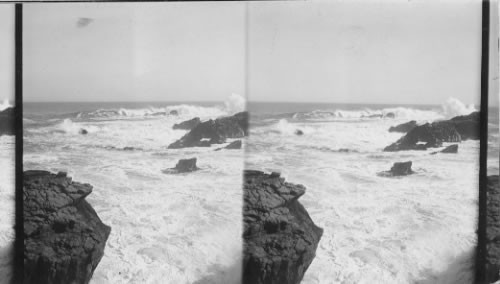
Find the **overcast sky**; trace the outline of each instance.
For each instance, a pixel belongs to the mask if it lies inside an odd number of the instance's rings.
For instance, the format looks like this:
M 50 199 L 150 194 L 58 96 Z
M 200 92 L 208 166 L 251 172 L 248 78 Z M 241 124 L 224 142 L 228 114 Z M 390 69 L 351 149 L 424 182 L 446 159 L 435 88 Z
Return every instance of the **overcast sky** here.
M 317 3 L 295 2 L 252 3 L 249 13 L 249 47 L 250 53 L 249 92 L 253 100 L 265 100 L 270 98 L 274 100 L 371 103 L 400 103 L 441 104 L 449 97 L 455 97 L 467 103 L 478 103 L 480 91 L 481 1 L 455 1 L 417 0 L 413 1 L 355 1 L 341 1 Z
M 244 42 L 245 36 L 243 3 L 136 3 L 34 4 L 24 5 L 24 101 L 222 101 L 233 93 L 244 94 Z
M 250 101 L 271 101 L 436 104 L 444 103 L 451 96 L 467 103 L 478 103 L 480 87 L 481 10 L 480 1 L 393 0 L 375 1 L 338 1 L 326 2 L 290 1 L 236 3 L 214 2 L 103 4 L 30 4 L 24 6 L 24 48 L 25 76 L 24 97 L 26 101 L 194 101 L 223 100 L 232 93 L 247 94 Z M 245 6 L 249 17 L 245 26 Z
M 2 4 L 0 7 L 0 104 L 6 99 L 12 104 L 14 103 L 14 81 L 15 53 L 15 47 L 14 34 L 15 30 L 14 25 L 14 5 L 8 4 Z

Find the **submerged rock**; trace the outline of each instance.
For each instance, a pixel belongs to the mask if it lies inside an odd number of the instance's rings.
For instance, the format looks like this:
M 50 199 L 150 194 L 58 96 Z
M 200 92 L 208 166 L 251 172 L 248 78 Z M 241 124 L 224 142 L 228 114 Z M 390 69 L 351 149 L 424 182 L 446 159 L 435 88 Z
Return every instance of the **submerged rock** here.
M 425 150 L 429 148 L 441 147 L 443 142 L 461 142 L 462 140 L 473 139 L 479 139 L 479 112 L 474 112 L 466 116 L 458 116 L 448 120 L 435 122 L 431 124 L 427 123 L 423 125 L 417 126 L 410 131 L 404 136 L 394 143 L 384 148 L 384 151 L 418 150 Z
M 486 237 L 486 249 L 484 265 L 484 271 L 485 283 L 491 283 L 500 280 L 500 199 L 499 176 L 488 176 L 487 192 Z
M 298 129 L 295 131 L 296 136 L 297 135 L 300 136 L 304 134 L 302 130 Z
M 79 130 L 79 134 L 85 135 L 89 133 L 88 132 L 87 130 L 82 128 L 82 129 Z
M 386 114 L 385 113 L 384 117 L 389 118 L 395 118 L 395 114 L 392 112 L 390 112 Z
M 15 110 L 13 107 L 9 107 L 0 112 L 0 136 L 3 135 L 15 135 Z
M 244 246 L 243 269 L 243 284 L 288 283 L 293 284 L 300 283 L 307 269 L 313 260 L 320 239 L 324 230 L 316 226 L 305 209 L 297 200 L 305 193 L 305 186 L 288 183 L 278 173 L 266 174 L 260 171 L 245 170 L 244 175 L 244 204 L 243 211 L 244 231 L 243 236 Z
M 198 168 L 196 164 L 197 160 L 197 158 L 192 158 L 188 159 L 183 159 L 179 160 L 175 167 L 175 171 L 176 169 L 178 173 L 191 172 L 197 170 L 198 170 Z
M 52 283 L 88 283 L 103 255 L 106 242 L 111 230 L 109 226 L 103 224 L 93 208 L 85 199 L 92 191 L 92 185 L 74 182 L 63 172 L 53 174 L 47 171 L 25 171 L 23 177 L 24 235 L 24 283 Z
M 199 117 L 195 117 L 195 118 L 185 121 L 182 122 L 178 124 L 174 124 L 173 129 L 177 129 L 190 130 L 195 127 L 199 124 L 201 123 L 201 121 Z
M 417 126 L 417 122 L 414 120 L 401 124 L 397 125 L 398 126 L 393 126 L 389 128 L 389 132 L 397 132 L 406 133 L 410 131 Z
M 172 110 L 168 113 L 171 115 L 178 115 L 179 114 L 177 110 Z
M 168 146 L 169 149 L 175 149 L 189 147 L 204 147 L 209 146 L 212 144 L 224 144 L 227 138 L 241 138 L 248 135 L 248 112 L 241 112 L 232 116 L 215 119 L 200 123 L 192 129 L 185 135 L 178 140 Z

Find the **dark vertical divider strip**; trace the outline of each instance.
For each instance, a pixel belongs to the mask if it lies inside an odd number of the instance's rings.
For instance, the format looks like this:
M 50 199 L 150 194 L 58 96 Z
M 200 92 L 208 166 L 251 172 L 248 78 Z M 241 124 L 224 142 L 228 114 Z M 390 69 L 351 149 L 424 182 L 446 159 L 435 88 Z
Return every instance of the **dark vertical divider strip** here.
M 481 63 L 481 94 L 480 117 L 480 145 L 479 180 L 478 225 L 478 240 L 476 260 L 476 283 L 485 283 L 485 266 L 486 248 L 487 192 L 486 188 L 487 184 L 487 143 L 488 139 L 487 135 L 488 117 L 488 95 L 489 73 L 489 36 L 490 14 L 490 5 L 489 0 L 483 0 L 482 5 L 482 40 Z
M 23 124 L 22 117 L 23 111 L 22 88 L 22 20 L 22 4 L 16 4 L 15 7 L 15 106 L 16 110 L 15 117 L 16 151 L 15 158 L 16 172 L 15 213 L 15 241 L 14 268 L 13 283 L 23 283 L 24 260 L 23 255 L 24 247 L 23 224 L 23 191 L 22 187 L 23 167 Z

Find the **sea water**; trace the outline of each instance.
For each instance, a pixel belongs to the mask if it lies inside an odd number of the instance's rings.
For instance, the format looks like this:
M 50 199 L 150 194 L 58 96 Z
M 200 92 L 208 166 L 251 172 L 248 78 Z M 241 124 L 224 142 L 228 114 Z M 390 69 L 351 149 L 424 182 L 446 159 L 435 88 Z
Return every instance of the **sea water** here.
M 465 105 L 452 98 L 442 106 L 406 106 L 382 105 L 249 103 L 248 107 L 251 114 L 251 130 L 246 149 L 245 168 L 280 172 L 289 182 L 303 184 L 308 188 L 300 200 L 316 224 L 324 229 L 314 260 L 304 276 L 303 283 L 472 283 L 473 271 L 477 216 L 479 141 L 465 141 L 459 144 L 458 154 L 429 154 L 436 150 L 418 151 L 383 152 L 383 148 L 398 140 L 404 134 L 388 132 L 389 127 L 415 119 L 418 123 L 430 122 L 472 112 L 474 107 Z M 394 162 L 412 161 L 415 174 L 402 177 L 385 177 L 377 174 L 389 170 Z M 498 172 L 498 118 L 490 126 L 491 173 Z M 296 130 L 301 130 L 303 135 L 295 135 Z
M 93 191 L 86 199 L 93 207 L 103 222 L 112 228 L 105 250 L 104 256 L 95 271 L 91 283 L 237 283 L 240 279 L 241 268 L 242 194 L 241 187 L 243 164 L 243 150 L 213 151 L 224 144 L 204 148 L 167 149 L 168 145 L 185 134 L 187 130 L 172 130 L 174 124 L 199 116 L 202 121 L 232 114 L 244 110 L 244 100 L 235 94 L 224 103 L 26 103 L 24 109 L 24 170 L 37 169 L 55 172 L 65 171 L 76 181 L 93 185 Z M 180 174 L 164 173 L 165 169 L 175 167 L 178 159 L 197 157 L 198 171 Z M 86 135 L 80 133 L 83 128 L 87 131 Z

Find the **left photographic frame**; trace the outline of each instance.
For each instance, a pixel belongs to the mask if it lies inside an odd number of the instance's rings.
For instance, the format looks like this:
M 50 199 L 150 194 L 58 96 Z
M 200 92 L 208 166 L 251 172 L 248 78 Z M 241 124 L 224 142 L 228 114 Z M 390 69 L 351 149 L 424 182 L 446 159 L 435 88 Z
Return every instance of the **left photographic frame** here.
M 14 113 L 15 109 L 15 4 L 1 4 L 0 9 L 0 117 L 0 204 L 0 250 L 0 283 L 10 283 L 13 276 L 13 264 L 15 233 L 14 225 L 15 223 L 15 149 L 16 145 L 15 136 L 15 117 Z

